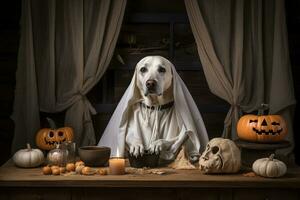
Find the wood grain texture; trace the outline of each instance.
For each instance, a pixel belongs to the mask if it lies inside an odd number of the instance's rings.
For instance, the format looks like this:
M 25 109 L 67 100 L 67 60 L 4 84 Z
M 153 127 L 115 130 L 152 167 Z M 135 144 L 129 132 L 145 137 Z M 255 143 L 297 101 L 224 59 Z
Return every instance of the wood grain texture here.
M 109 188 L 58 188 L 51 187 L 47 188 L 7 188 L 0 190 L 0 199 L 25 200 L 29 199 L 32 200 L 57 200 L 64 199 L 81 200 L 86 199 L 91 200 L 95 199 L 108 200 L 153 200 L 151 199 L 160 200 L 192 200 L 196 199 L 207 200 L 254 200 L 258 199 L 265 200 L 280 200 L 284 199 L 291 200 L 299 200 L 299 191 L 292 189 L 277 190 L 275 189 L 233 189 L 235 190 L 227 189 L 216 189 L 182 188 Z
M 271 179 L 259 177 L 245 177 L 241 174 L 223 175 L 203 175 L 199 170 L 176 170 L 164 168 L 168 173 L 164 175 L 159 175 L 147 174 L 143 175 L 129 174 L 119 176 L 111 175 L 102 176 L 98 175 L 90 176 L 75 175 L 65 176 L 55 176 L 49 175 L 47 176 L 42 174 L 41 168 L 24 169 L 15 167 L 11 161 L 8 161 L 5 165 L 0 168 L 0 187 L 73 187 L 103 187 L 108 188 L 112 187 L 123 188 L 184 188 L 257 188 L 289 188 L 300 189 L 300 169 L 290 169 L 286 176 L 276 179 Z

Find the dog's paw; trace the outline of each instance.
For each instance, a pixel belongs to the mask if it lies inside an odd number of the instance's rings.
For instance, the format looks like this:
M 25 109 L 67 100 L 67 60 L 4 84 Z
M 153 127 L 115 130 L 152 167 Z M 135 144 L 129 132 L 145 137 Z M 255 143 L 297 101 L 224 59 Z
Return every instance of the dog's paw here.
M 141 144 L 134 144 L 136 145 L 131 145 L 129 151 L 130 154 L 136 157 L 140 156 L 141 154 L 141 157 L 144 153 L 144 146 Z
M 199 154 L 195 155 L 189 155 L 189 159 L 190 163 L 195 164 L 193 163 L 197 163 L 199 161 L 200 155 Z
M 149 150 L 149 151 L 151 154 L 155 154 L 154 153 L 158 155 L 162 150 L 163 148 L 163 144 L 162 140 L 158 140 L 154 142 L 150 145 Z

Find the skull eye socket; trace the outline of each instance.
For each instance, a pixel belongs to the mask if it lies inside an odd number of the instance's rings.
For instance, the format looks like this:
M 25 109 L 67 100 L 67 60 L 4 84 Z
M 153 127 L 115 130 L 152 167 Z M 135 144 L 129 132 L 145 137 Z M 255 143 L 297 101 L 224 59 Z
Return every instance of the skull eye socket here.
M 58 134 L 59 137 L 61 137 L 65 134 L 61 131 L 59 131 Z
M 52 131 L 50 131 L 48 135 L 48 137 L 52 138 L 53 136 L 54 138 L 54 132 Z
M 219 151 L 219 147 L 217 146 L 213 146 L 212 149 L 212 153 L 215 154 Z

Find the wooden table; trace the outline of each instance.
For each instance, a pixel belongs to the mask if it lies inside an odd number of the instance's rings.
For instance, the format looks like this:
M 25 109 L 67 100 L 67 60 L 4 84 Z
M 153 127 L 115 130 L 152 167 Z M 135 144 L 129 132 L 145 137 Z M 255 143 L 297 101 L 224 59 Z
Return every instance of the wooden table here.
M 129 174 L 118 176 L 108 175 L 104 176 L 98 175 L 91 176 L 75 175 L 64 176 L 42 175 L 41 168 L 25 169 L 18 168 L 13 165 L 10 160 L 0 168 L 0 199 L 52 199 L 128 199 L 132 200 L 139 199 L 186 199 L 241 199 L 245 200 L 250 199 L 285 199 L 287 200 L 300 199 L 300 168 L 290 169 L 285 177 L 276 179 L 270 179 L 259 177 L 246 177 L 241 174 L 227 175 L 203 175 L 197 170 L 175 170 L 164 168 L 167 173 L 165 175 L 147 174 L 143 175 Z

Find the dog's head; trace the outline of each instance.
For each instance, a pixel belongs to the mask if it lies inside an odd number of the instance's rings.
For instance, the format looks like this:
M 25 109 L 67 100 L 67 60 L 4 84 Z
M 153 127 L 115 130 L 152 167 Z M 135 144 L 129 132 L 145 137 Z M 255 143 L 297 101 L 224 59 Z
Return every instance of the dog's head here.
M 166 59 L 160 56 L 148 56 L 139 61 L 136 67 L 137 79 L 137 85 L 139 89 L 143 94 L 144 96 L 153 95 L 160 96 L 171 86 L 172 82 L 172 71 L 171 66 L 172 64 Z

